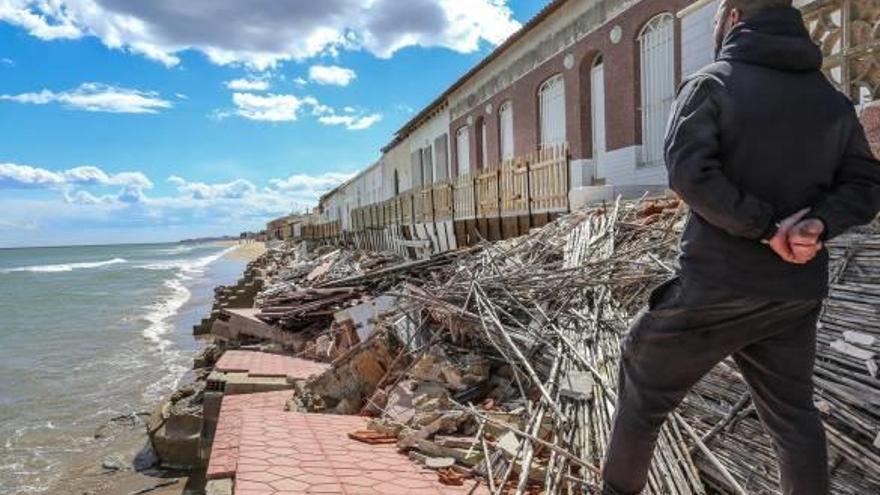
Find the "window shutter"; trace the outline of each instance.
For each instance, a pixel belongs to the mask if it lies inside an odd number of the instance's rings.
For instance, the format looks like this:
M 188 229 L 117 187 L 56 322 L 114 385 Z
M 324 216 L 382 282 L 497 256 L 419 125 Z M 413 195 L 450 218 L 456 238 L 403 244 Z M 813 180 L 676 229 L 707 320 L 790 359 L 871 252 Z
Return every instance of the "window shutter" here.
M 514 140 L 513 111 L 512 104 L 506 101 L 501 107 L 499 111 L 500 143 L 500 155 L 502 160 L 508 160 L 514 158 Z
M 436 166 L 436 177 L 439 182 L 449 178 L 448 141 L 447 133 L 443 135 L 437 138 L 434 143 L 434 150 Z
M 564 82 L 561 73 L 546 81 L 541 87 L 539 94 L 541 115 L 540 113 L 541 141 L 542 147 L 550 146 L 566 142 L 565 121 Z
M 653 18 L 644 28 L 639 38 L 641 61 L 641 89 L 643 162 L 650 165 L 662 163 L 666 124 L 675 95 L 674 72 L 674 26 L 672 14 L 666 13 Z
M 464 126 L 457 131 L 456 138 L 456 148 L 458 168 L 458 175 L 460 176 L 470 173 L 470 159 L 469 138 L 468 127 Z

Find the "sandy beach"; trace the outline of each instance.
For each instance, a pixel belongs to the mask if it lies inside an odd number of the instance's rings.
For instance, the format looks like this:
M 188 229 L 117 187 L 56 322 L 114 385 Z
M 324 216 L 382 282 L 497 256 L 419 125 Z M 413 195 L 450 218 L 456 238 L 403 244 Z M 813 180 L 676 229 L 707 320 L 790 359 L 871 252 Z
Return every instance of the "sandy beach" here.
M 235 247 L 236 249 L 227 254 L 226 257 L 231 260 L 249 262 L 254 260 L 267 251 L 265 244 L 261 242 L 222 241 L 217 244 L 226 247 Z

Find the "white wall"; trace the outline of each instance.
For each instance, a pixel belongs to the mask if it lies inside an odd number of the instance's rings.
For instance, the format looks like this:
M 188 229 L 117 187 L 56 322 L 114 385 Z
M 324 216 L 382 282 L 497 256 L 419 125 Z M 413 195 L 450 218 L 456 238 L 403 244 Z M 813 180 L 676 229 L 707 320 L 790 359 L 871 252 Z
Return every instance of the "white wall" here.
M 688 11 L 681 17 L 681 65 L 682 77 L 686 77 L 714 61 L 714 46 L 713 23 L 714 17 L 718 4 L 718 0 L 713 0 L 695 10 Z
M 409 138 L 407 138 L 385 153 L 382 158 L 383 169 L 384 195 L 387 200 L 394 196 L 394 171 L 397 170 L 399 185 L 399 192 L 402 193 L 408 190 L 412 187 Z
M 664 186 L 668 183 L 666 167 L 662 165 L 640 165 L 641 146 L 632 146 L 606 152 L 603 162 L 597 165 L 597 175 L 599 179 L 605 179 L 606 184 L 616 186 L 640 186 L 644 185 L 657 186 Z
M 435 149 L 435 140 L 443 135 L 448 134 L 449 128 L 449 112 L 447 107 L 413 130 L 408 137 L 409 145 L 409 152 L 413 153 L 429 147 L 431 148 L 431 157 L 433 165 L 433 172 L 431 176 L 436 181 L 438 177 L 449 177 L 448 171 L 449 169 L 448 158 L 446 163 L 438 163 L 438 150 Z M 438 173 L 438 167 L 446 167 L 446 173 Z M 449 143 L 448 135 L 447 135 L 447 150 Z M 405 189 L 401 188 L 401 192 Z

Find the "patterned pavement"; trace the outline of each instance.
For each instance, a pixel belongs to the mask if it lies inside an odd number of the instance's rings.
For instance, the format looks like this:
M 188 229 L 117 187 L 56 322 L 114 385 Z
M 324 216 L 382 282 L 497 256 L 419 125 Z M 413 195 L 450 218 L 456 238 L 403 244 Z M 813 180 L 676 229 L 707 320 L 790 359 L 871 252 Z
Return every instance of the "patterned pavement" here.
M 409 495 L 470 494 L 474 481 L 467 481 L 464 486 L 447 486 L 439 483 L 437 473 L 423 468 L 399 453 L 394 445 L 367 445 L 348 438 L 348 432 L 365 428 L 367 420 L 361 417 L 294 413 L 279 413 L 275 411 L 248 408 L 243 417 L 239 455 L 235 478 L 235 495 L 288 495 L 313 493 L 362 495 Z M 472 493 L 484 494 L 488 491 L 478 489 Z
M 252 351 L 231 350 L 224 353 L 215 366 L 215 371 L 226 372 L 247 372 L 250 376 L 261 377 L 275 377 L 284 376 L 296 379 L 303 379 L 326 371 L 330 365 L 313 361 L 275 354 Z
M 238 456 L 240 435 L 242 428 L 242 416 L 245 410 L 249 411 L 253 410 L 282 411 L 287 401 L 293 396 L 293 392 L 289 390 L 282 391 L 239 395 L 228 395 L 223 397 L 217 426 L 214 436 L 210 458 L 207 471 L 207 479 L 214 479 L 232 478 L 235 474 Z

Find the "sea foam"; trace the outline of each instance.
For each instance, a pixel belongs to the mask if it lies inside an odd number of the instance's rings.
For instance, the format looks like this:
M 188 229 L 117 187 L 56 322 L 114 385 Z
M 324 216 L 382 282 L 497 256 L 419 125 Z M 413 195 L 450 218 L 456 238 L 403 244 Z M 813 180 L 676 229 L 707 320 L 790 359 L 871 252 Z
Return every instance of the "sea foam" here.
M 115 258 L 110 260 L 95 262 L 88 262 L 70 263 L 46 265 L 39 265 L 4 269 L 0 269 L 0 273 L 14 273 L 21 272 L 44 273 L 51 273 L 68 272 L 81 269 L 91 269 L 118 264 L 127 263 L 127 260 L 122 258 Z

